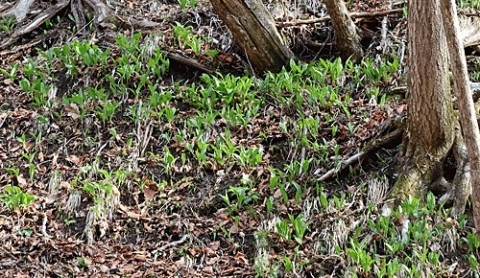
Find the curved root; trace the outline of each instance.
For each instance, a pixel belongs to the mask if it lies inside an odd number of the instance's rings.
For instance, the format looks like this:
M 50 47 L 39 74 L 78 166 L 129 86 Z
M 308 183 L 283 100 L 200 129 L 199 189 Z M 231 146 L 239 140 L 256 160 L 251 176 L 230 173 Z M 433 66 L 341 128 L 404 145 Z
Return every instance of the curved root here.
M 432 189 L 440 190 L 445 192 L 440 199 L 440 203 L 453 202 L 453 207 L 451 213 L 452 217 L 457 217 L 465 212 L 466 203 L 472 192 L 471 181 L 470 164 L 468 160 L 466 146 L 463 137 L 458 126 L 455 130 L 455 140 L 452 148 L 457 168 L 453 182 L 449 183 L 443 176 L 443 170 L 442 163 L 437 163 L 426 157 L 420 159 L 413 165 L 407 165 L 407 169 L 401 174 L 390 193 L 391 198 L 388 203 L 389 208 L 395 207 L 410 196 L 416 197 L 423 199 L 427 190 Z
M 471 181 L 470 164 L 468 160 L 466 146 L 462 135 L 458 127 L 457 129 L 456 127 L 455 142 L 452 148 L 457 167 L 456 173 L 453 181 L 448 191 L 440 198 L 440 202 L 453 201 L 453 207 L 451 213 L 454 217 L 464 213 L 467 201 L 472 191 L 471 185 Z

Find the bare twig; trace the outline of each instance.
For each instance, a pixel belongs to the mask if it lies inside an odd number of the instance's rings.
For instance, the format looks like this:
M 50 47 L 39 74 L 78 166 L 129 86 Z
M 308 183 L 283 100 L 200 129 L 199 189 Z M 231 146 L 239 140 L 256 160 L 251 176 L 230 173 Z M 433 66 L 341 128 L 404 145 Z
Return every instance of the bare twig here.
M 360 162 L 361 159 L 365 156 L 366 152 L 362 151 L 361 151 L 350 157 L 345 161 L 342 164 L 339 168 L 340 169 L 336 168 L 331 169 L 321 176 L 318 180 L 319 181 L 324 181 L 332 177 L 339 172 L 344 169 L 348 166 L 354 164 L 352 163 Z
M 47 230 L 47 228 L 48 218 L 46 214 L 47 213 L 43 213 L 43 219 L 41 229 L 42 234 L 45 238 L 49 238 L 52 236 L 48 235 Z
M 190 236 L 189 234 L 185 234 L 183 237 L 176 241 L 173 241 L 166 244 L 162 246 L 155 251 L 160 252 L 161 252 L 167 249 L 167 248 L 174 247 L 183 243 L 188 239 L 190 238 Z
M 3 255 L 7 255 L 14 260 L 18 260 L 19 259 L 12 254 L 12 253 L 1 247 L 0 248 L 0 253 L 5 254 Z

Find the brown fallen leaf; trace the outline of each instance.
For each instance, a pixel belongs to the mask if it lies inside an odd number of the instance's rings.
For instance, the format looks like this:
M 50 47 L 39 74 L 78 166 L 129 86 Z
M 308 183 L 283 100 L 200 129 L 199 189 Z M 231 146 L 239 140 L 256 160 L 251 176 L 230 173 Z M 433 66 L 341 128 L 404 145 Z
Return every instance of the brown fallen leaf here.
M 203 272 L 207 274 L 212 275 L 214 274 L 213 269 L 213 267 L 211 266 L 207 266 L 203 268 L 202 271 Z
M 124 204 L 119 204 L 119 206 L 120 210 L 124 212 L 127 216 L 127 217 L 139 220 L 150 220 L 150 218 L 138 213 L 132 212 L 132 211 L 128 209 L 129 208 L 123 205 Z

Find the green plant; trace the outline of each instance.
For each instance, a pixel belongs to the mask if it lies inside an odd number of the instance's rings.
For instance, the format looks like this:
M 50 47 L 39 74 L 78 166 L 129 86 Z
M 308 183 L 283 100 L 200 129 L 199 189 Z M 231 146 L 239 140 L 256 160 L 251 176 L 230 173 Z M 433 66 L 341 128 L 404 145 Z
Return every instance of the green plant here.
M 319 63 L 320 67 L 324 68 L 331 78 L 332 85 L 337 86 L 335 85 L 339 85 L 342 81 L 340 80 L 344 73 L 344 68 L 342 64 L 342 62 L 340 58 L 336 59 L 332 61 L 328 60 L 320 60 Z
M 195 35 L 192 34 L 193 28 L 192 26 L 185 26 L 177 22 L 173 27 L 174 32 L 174 36 L 177 41 L 177 42 L 181 48 L 186 48 L 186 47 L 190 48 L 193 52 L 194 54 L 199 55 L 201 51 L 202 43 L 199 37 Z M 190 0 L 190 2 L 194 2 L 196 0 Z M 178 1 L 182 1 L 184 0 L 180 0 Z
M 207 151 L 209 147 L 210 143 L 209 145 L 208 142 L 204 140 L 198 140 L 196 143 L 197 148 L 194 153 L 195 156 L 200 165 L 206 165 L 208 161 L 207 160 Z
M 289 226 L 289 222 L 287 220 L 281 219 L 277 222 L 276 226 L 276 230 L 283 240 L 287 241 L 287 242 L 291 240 L 291 230 Z
M 263 150 L 257 147 L 253 147 L 249 148 L 239 147 L 241 148 L 237 151 L 239 152 L 238 154 L 234 154 L 235 159 L 236 158 L 240 165 L 246 167 L 248 166 L 253 167 L 259 164 L 263 159 Z
M 478 274 L 480 265 L 478 261 L 477 256 L 476 256 L 472 254 L 468 254 L 467 257 L 468 262 L 473 272 Z
M 396 277 L 401 269 L 402 265 L 398 259 L 399 258 L 394 258 L 393 260 L 389 260 L 381 259 L 380 262 L 380 267 L 374 269 L 377 277 Z
M 19 232 L 20 235 L 24 237 L 31 237 L 33 235 L 33 231 L 30 229 L 21 229 Z
M 73 213 L 69 211 L 64 215 L 63 219 L 63 223 L 67 226 L 69 226 L 75 223 L 76 223 L 75 218 L 74 220 Z
M 197 0 L 178 0 L 178 2 L 182 10 L 185 10 L 189 8 L 194 8 L 198 5 Z
M 142 37 L 141 33 L 138 32 L 133 34 L 133 35 L 129 37 L 122 35 L 117 36 L 115 40 L 115 44 L 120 47 L 121 52 L 124 54 L 133 54 L 138 52 L 139 51 Z
M 0 16 L 0 30 L 4 32 L 10 32 L 15 29 L 16 24 L 15 17 L 13 16 L 6 17 Z
M 477 0 L 458 0 L 457 2 L 461 8 L 472 8 L 476 9 L 480 8 L 480 2 Z
M 36 79 L 30 80 L 26 78 L 22 78 L 19 82 L 22 91 L 26 92 L 29 96 L 33 98 L 33 105 L 36 107 L 41 107 L 47 104 L 48 98 L 48 94 L 52 88 L 44 78 L 42 75 L 38 75 Z
M 99 200 L 102 198 L 104 198 L 104 194 L 108 195 L 112 193 L 112 188 L 111 184 L 108 183 L 103 181 L 93 182 L 95 181 L 84 180 L 83 183 L 83 191 L 89 195 L 95 199 L 93 200 Z
M 171 174 L 171 171 L 174 166 L 177 159 L 171 152 L 169 148 L 166 145 L 163 150 L 163 159 L 162 157 L 163 167 L 164 167 L 167 174 Z
M 259 196 L 253 189 L 245 186 L 230 186 L 226 193 L 222 197 L 223 200 L 228 207 L 231 214 L 235 213 L 239 213 L 244 207 L 249 205 L 258 200 Z
M 77 259 L 77 263 L 78 267 L 84 269 L 89 267 L 91 263 L 88 259 L 82 256 L 83 257 L 78 257 Z
M 18 178 L 20 175 L 20 168 L 12 166 L 13 167 L 9 167 L 5 168 L 5 169 L 7 173 L 8 174 L 12 177 L 14 178 Z
M 0 74 L 4 76 L 11 81 L 15 80 L 19 67 L 16 63 L 15 65 L 10 66 L 10 70 L 2 68 L 0 68 Z
M 303 239 L 308 228 L 308 226 L 306 222 L 305 222 L 302 214 L 300 214 L 295 217 L 294 216 L 289 214 L 289 219 L 291 224 L 293 228 L 294 239 L 296 240 L 298 244 L 302 244 L 303 243 Z
M 108 122 L 112 121 L 112 119 L 115 114 L 116 110 L 120 107 L 121 103 L 114 101 L 110 101 L 102 103 L 97 109 L 96 108 L 95 114 L 99 117 L 103 124 L 105 124 Z
M 346 252 L 349 258 L 352 262 L 360 267 L 358 270 L 362 273 L 367 274 L 371 272 L 373 264 L 375 263 L 375 260 L 366 249 L 367 249 L 367 242 L 365 241 L 358 242 L 354 239 L 350 239 L 350 248 L 347 248 Z
M 37 198 L 35 195 L 23 192 L 21 188 L 17 186 L 15 186 L 8 184 L 3 189 L 4 193 L 0 193 L 0 199 L 7 208 L 11 210 L 22 209 L 29 207 L 32 202 Z
M 301 245 L 303 243 L 303 239 L 308 228 L 308 224 L 304 221 L 302 213 L 296 216 L 296 217 L 291 214 L 288 214 L 288 219 L 279 219 L 276 225 L 276 229 L 278 234 L 280 235 L 282 239 L 288 242 L 293 238 L 297 243 Z
M 283 265 L 286 272 L 292 272 L 292 271 L 294 268 L 294 264 L 289 257 L 285 256 L 283 256 L 279 259 L 281 259 Z
M 270 176 L 269 181 L 270 187 L 272 191 L 279 190 L 281 194 L 282 199 L 284 203 L 288 203 L 289 199 L 286 186 L 286 177 L 284 172 L 280 170 L 275 168 L 271 168 L 270 171 Z
M 256 274 L 256 277 L 278 277 L 281 273 L 280 266 L 278 263 L 274 262 L 270 262 L 266 256 L 262 256 L 260 257 L 256 257 L 255 260 L 254 265 L 253 267 Z
M 22 155 L 28 162 L 28 171 L 30 180 L 33 180 L 36 169 L 36 165 L 34 162 L 34 158 L 35 160 L 36 153 L 31 153 L 23 152 Z
M 478 252 L 478 251 L 480 247 L 480 241 L 478 238 L 477 234 L 473 233 L 474 232 L 469 232 L 465 240 L 467 244 L 468 248 L 470 252 Z

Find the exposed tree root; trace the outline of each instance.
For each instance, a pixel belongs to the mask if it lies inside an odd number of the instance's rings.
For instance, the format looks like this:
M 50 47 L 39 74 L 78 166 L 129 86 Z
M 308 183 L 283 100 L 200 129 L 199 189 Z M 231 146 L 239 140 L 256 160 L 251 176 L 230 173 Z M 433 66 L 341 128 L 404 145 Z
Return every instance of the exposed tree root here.
M 387 205 L 391 208 L 395 207 L 399 205 L 410 196 L 415 196 L 423 199 L 429 190 L 440 192 L 444 192 L 440 199 L 440 203 L 452 202 L 453 206 L 451 214 L 455 217 L 464 213 L 467 201 L 471 194 L 471 176 L 465 143 L 459 127 L 455 128 L 455 140 L 452 147 L 452 151 L 457 167 L 453 182 L 448 182 L 443 175 L 444 171 L 444 158 L 434 161 L 428 155 L 418 159 L 413 163 L 404 163 L 408 164 L 401 172 L 394 186 L 389 193 L 392 199 L 387 200 Z M 392 122 L 386 127 L 394 130 L 378 138 L 372 140 L 359 152 L 353 155 L 343 162 L 340 168 L 331 169 L 318 178 L 319 181 L 329 180 L 337 174 L 349 166 L 360 162 L 366 156 L 391 143 L 400 138 L 404 131 L 404 125 Z
M 427 179 L 425 177 L 429 170 L 426 169 L 420 170 L 419 165 L 423 164 L 417 161 L 414 166 L 409 165 L 408 171 L 404 170 L 391 192 L 390 196 L 395 196 L 395 200 L 391 200 L 390 206 L 399 204 L 402 200 L 407 199 L 409 195 L 414 196 L 422 197 L 428 189 L 439 192 L 445 192 L 440 199 L 440 203 L 453 202 L 453 207 L 451 212 L 452 216 L 457 216 L 464 213 L 467 201 L 472 192 L 470 166 L 468 159 L 466 146 L 460 129 L 458 125 L 455 131 L 455 140 L 452 147 L 452 151 L 456 164 L 456 170 L 454 180 L 449 182 L 443 177 L 443 169 L 438 169 L 433 172 L 437 175 Z M 470 82 L 470 89 L 473 98 L 476 104 L 476 110 L 478 111 L 480 107 L 478 100 L 480 100 L 480 83 Z M 406 87 L 397 87 L 394 91 L 402 94 L 406 92 Z M 459 109 L 456 101 L 454 99 L 454 108 Z
M 427 155 L 422 155 L 418 154 L 414 161 L 409 161 L 405 163 L 404 169 L 402 169 L 398 178 L 389 195 L 392 198 L 387 201 L 388 206 L 391 208 L 400 205 L 403 200 L 405 200 L 411 196 L 418 197 L 423 199 L 429 187 L 424 185 L 429 185 L 438 180 L 441 179 L 443 171 L 442 170 L 443 158 L 432 160 L 432 158 Z
M 464 213 L 466 204 L 472 190 L 471 187 L 471 181 L 470 166 L 467 155 L 467 151 L 465 143 L 462 135 L 459 128 L 456 128 L 455 142 L 453 146 L 453 152 L 457 167 L 456 173 L 453 181 L 450 185 L 448 191 L 441 197 L 440 202 L 454 201 L 453 202 L 452 216 L 457 216 Z
M 425 197 L 426 193 L 430 190 L 440 192 L 444 192 L 440 199 L 440 203 L 453 203 L 451 215 L 455 217 L 464 213 L 467 201 L 472 192 L 470 166 L 467 155 L 465 143 L 459 127 L 455 128 L 455 140 L 452 147 L 452 151 L 456 164 L 456 169 L 455 176 L 452 182 L 448 182 L 443 175 L 444 171 L 444 158 L 434 161 L 428 155 L 414 161 L 414 163 L 408 163 L 401 172 L 394 186 L 389 193 L 392 198 L 387 201 L 387 205 L 391 208 L 398 206 L 404 200 L 411 196 L 415 196 L 421 198 Z M 394 127 L 393 121 L 388 128 L 396 127 L 393 131 L 371 141 L 360 151 L 343 162 L 340 168 L 329 170 L 318 179 L 321 181 L 328 180 L 349 166 L 359 162 L 366 156 L 399 138 L 404 131 L 404 126 L 397 123 Z
M 453 204 L 451 215 L 455 217 L 464 213 L 467 201 L 470 196 L 472 191 L 471 184 L 470 164 L 468 160 L 467 151 L 465 143 L 459 127 L 455 128 L 455 140 L 452 147 L 452 151 L 456 164 L 456 169 L 455 176 L 452 182 L 448 182 L 443 175 L 444 162 L 434 162 L 433 164 L 431 159 L 427 157 L 418 160 L 412 165 L 408 165 L 404 171 L 403 171 L 389 194 L 392 198 L 387 203 L 390 208 L 396 207 L 404 200 L 411 196 L 415 196 L 423 199 L 429 190 L 444 192 L 439 201 L 442 203 L 452 202 Z
M 85 13 L 83 5 L 81 0 L 71 0 L 71 10 L 76 23 L 77 30 L 83 30 L 84 26 L 86 26 L 86 20 L 84 14 Z

